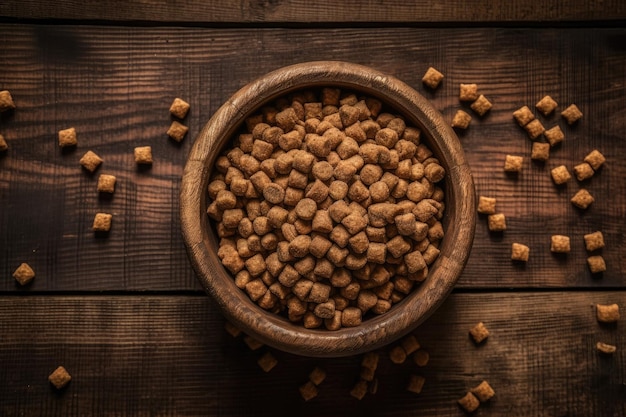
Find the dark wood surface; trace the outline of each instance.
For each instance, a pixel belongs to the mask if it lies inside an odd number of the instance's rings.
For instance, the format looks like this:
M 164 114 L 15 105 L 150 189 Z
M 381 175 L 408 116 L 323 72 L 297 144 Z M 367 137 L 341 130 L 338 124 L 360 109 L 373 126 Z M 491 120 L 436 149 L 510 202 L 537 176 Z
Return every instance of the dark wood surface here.
M 464 415 L 455 400 L 484 378 L 495 388 L 496 396 L 475 415 L 590 416 L 626 416 L 625 333 L 623 322 L 611 327 L 597 324 L 593 307 L 596 303 L 617 303 L 626 312 L 626 239 L 624 233 L 626 210 L 626 41 L 621 2 L 553 2 L 535 8 L 520 2 L 495 2 L 473 9 L 454 1 L 434 3 L 430 13 L 416 13 L 424 4 L 379 10 L 379 3 L 363 1 L 361 9 L 323 1 L 317 12 L 296 13 L 298 2 L 243 2 L 235 7 L 204 3 L 127 5 L 9 1 L 0 5 L 0 89 L 10 89 L 18 109 L 0 115 L 0 131 L 10 148 L 0 155 L 0 397 L 0 415 L 390 415 Z M 397 77 L 421 92 L 451 121 L 454 111 L 468 107 L 458 101 L 458 83 L 476 83 L 495 106 L 482 120 L 475 115 L 468 130 L 459 134 L 479 195 L 496 197 L 509 227 L 501 236 L 488 233 L 485 218 L 479 215 L 471 257 L 452 296 L 416 333 L 432 357 L 424 369 L 381 361 L 379 392 L 359 402 L 348 395 L 357 373 L 359 357 L 325 360 L 297 357 L 273 350 L 280 364 L 267 375 L 255 364 L 259 354 L 224 332 L 222 316 L 213 301 L 203 293 L 188 260 L 181 237 L 178 200 L 183 167 L 194 138 L 218 107 L 245 83 L 283 65 L 321 59 L 339 59 L 366 65 Z M 544 165 L 529 161 L 531 141 L 512 119 L 512 112 L 523 105 L 531 106 L 548 93 L 559 103 L 558 111 L 575 102 L 585 115 L 571 127 L 558 116 L 540 117 L 546 126 L 561 125 L 566 137 Z M 593 148 L 607 156 L 606 165 L 590 180 L 582 184 L 573 179 L 563 187 L 553 186 L 548 170 L 562 163 L 572 169 Z M 604 232 L 607 271 L 599 277 L 589 274 L 582 235 L 598 230 Z M 189 134 L 180 145 L 165 135 L 171 119 L 167 109 L 175 96 L 190 102 Z M 325 367 L 329 374 L 316 399 L 304 404 L 296 390 L 316 363 Z M 50 387 L 46 378 L 59 364 L 67 367 L 74 380 L 60 394 Z M 91 229 L 94 214 L 100 211 L 113 213 L 113 228 L 106 238 L 95 237 Z M 58 149 L 56 131 L 72 126 L 78 131 L 79 147 L 66 153 Z M 95 183 L 100 173 L 116 174 L 119 182 L 113 198 L 99 197 Z M 562 258 L 549 252 L 550 234 L 569 234 L 573 250 Z M 137 170 L 132 148 L 151 144 L 155 161 L 151 169 Z M 28 262 L 38 275 L 30 285 L 21 288 L 10 275 L 21 262 Z M 493 333 L 485 345 L 475 347 L 468 337 L 468 328 L 482 320 Z M 441 88 L 430 92 L 419 81 L 429 65 L 446 74 Z M 506 154 L 525 155 L 523 172 L 517 177 L 506 176 L 501 167 Z M 571 205 L 568 199 L 581 187 L 587 188 L 597 200 L 584 213 Z M 530 260 L 524 267 L 510 262 L 510 245 L 515 241 L 531 246 Z M 77 162 L 89 148 L 102 156 L 105 163 L 91 176 Z M 423 393 L 417 396 L 403 390 L 409 373 L 414 371 L 427 377 Z M 595 350 L 595 341 L 606 341 L 619 347 L 613 357 L 600 356 Z

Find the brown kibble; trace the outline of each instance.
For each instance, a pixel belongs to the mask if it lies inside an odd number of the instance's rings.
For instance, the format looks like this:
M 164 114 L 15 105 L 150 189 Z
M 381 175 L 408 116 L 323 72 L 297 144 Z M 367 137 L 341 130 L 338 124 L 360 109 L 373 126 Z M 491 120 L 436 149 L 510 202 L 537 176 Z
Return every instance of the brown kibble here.
M 551 245 L 550 250 L 554 253 L 566 253 L 570 252 L 570 239 L 568 236 L 560 235 L 552 235 L 551 238 Z
M 365 229 L 367 225 L 367 218 L 357 213 L 352 213 L 342 219 L 341 223 L 350 234 L 354 235 Z
M 479 97 L 477 84 L 465 84 L 461 83 L 459 91 L 459 101 L 467 101 L 472 102 L 476 101 Z
M 418 249 L 405 255 L 404 258 L 409 273 L 414 273 L 422 270 L 426 267 L 426 263 L 422 254 Z
M 98 155 L 90 150 L 85 153 L 79 162 L 84 168 L 90 172 L 94 172 L 103 161 Z
M 242 209 L 226 209 L 223 213 L 222 218 L 222 222 L 225 227 L 231 229 L 236 229 L 241 221 L 242 221 L 244 217 L 244 213 Z M 253 224 L 254 227 L 254 221 Z
M 537 142 L 533 142 L 532 146 L 531 155 L 531 159 L 538 161 L 545 162 L 549 159 L 550 147 L 550 143 Z
M 597 304 L 596 309 L 597 321 L 605 323 L 611 323 L 616 322 L 620 319 L 620 315 L 619 308 L 618 304 L 613 304 L 607 305 Z
M 112 221 L 112 215 L 105 213 L 97 213 L 94 218 L 92 229 L 96 232 L 107 232 L 110 230 Z
M 526 106 L 523 106 L 517 110 L 513 112 L 513 116 L 517 122 L 521 127 L 524 127 L 533 120 L 535 119 L 535 117 L 531 110 Z
M 593 196 L 585 189 L 580 189 L 570 200 L 573 205 L 583 210 L 588 208 L 594 201 Z
M 334 200 L 338 201 L 344 199 L 347 195 L 349 187 L 345 182 L 341 181 L 333 181 L 329 187 L 329 196 Z
M 379 353 L 375 352 L 369 352 L 364 354 L 362 359 L 361 362 L 361 367 L 369 370 L 374 371 L 377 369 L 380 357 Z
M 469 127 L 472 118 L 471 115 L 464 111 L 459 109 L 460 110 L 457 110 L 452 120 L 451 126 L 454 128 L 465 129 Z
M 394 130 L 388 127 L 380 130 L 376 133 L 375 138 L 376 143 L 379 145 L 385 146 L 386 148 L 391 149 L 395 146 L 399 138 L 398 133 Z
M 531 140 L 536 140 L 539 136 L 545 132 L 545 128 L 542 123 L 538 119 L 534 119 L 524 126 L 524 128 L 526 131 L 528 135 Z
M 257 362 L 261 369 L 266 372 L 266 373 L 271 371 L 278 363 L 277 359 L 276 359 L 272 353 L 268 351 L 268 352 L 264 353 L 258 360 Z
M 31 282 L 35 278 L 35 273 L 31 267 L 26 263 L 21 263 L 18 267 L 13 273 L 12 275 L 19 284 L 23 286 Z
M 426 165 L 424 169 L 424 175 L 432 184 L 436 183 L 440 181 L 444 178 L 445 174 L 445 170 L 440 164 L 436 163 L 431 163 Z
M 264 296 L 268 289 L 265 283 L 259 278 L 250 281 L 246 284 L 244 288 L 246 292 L 252 301 L 256 301 L 260 299 L 260 298 Z
M 592 233 L 584 235 L 584 240 L 586 249 L 589 253 L 599 249 L 603 248 L 605 246 L 602 231 L 597 231 Z
M 298 202 L 295 208 L 297 216 L 304 220 L 312 220 L 317 210 L 317 205 L 315 201 L 310 198 L 304 198 Z
M 556 167 L 551 170 L 551 176 L 553 180 L 556 185 L 561 185 L 567 182 L 571 177 L 571 176 L 565 165 L 561 165 L 561 166 Z
M 544 136 L 550 145 L 552 147 L 553 147 L 560 143 L 564 140 L 564 135 L 561 129 L 557 124 L 556 126 L 544 131 Z
M 334 318 L 335 314 L 335 304 L 334 300 L 330 299 L 330 300 L 316 305 L 313 312 L 318 317 L 322 319 L 330 319 Z
M 409 335 L 407 336 L 401 340 L 401 345 L 403 348 L 406 354 L 408 355 L 412 354 L 419 349 L 420 349 L 420 345 L 415 336 L 413 335 Z
M 71 128 L 60 130 L 58 133 L 58 142 L 59 146 L 63 148 L 68 147 L 77 146 L 77 137 L 75 128 L 71 127 Z
M 496 212 L 496 198 L 481 196 L 480 195 L 477 211 L 482 214 L 495 214 Z
M 215 203 L 217 207 L 221 210 L 231 209 L 235 208 L 237 203 L 237 199 L 235 195 L 230 191 L 224 189 L 217 192 L 215 199 Z
M 527 262 L 529 258 L 529 252 L 530 250 L 528 246 L 518 243 L 512 243 L 511 255 L 511 259 L 515 261 L 518 261 Z
M 495 213 L 497 214 L 492 214 L 488 216 L 488 227 L 490 231 L 495 232 L 501 232 L 506 230 L 506 218 L 504 214 L 500 213 Z
M 151 146 L 145 146 L 141 147 L 134 147 L 134 156 L 136 164 L 144 165 L 148 165 L 153 164 Z
M 420 394 L 422 390 L 425 383 L 425 379 L 423 376 L 419 376 L 412 373 L 409 377 L 409 381 L 407 385 L 407 390 L 416 394 Z
M 456 401 L 458 402 L 458 403 L 466 412 L 471 413 L 473 412 L 479 407 L 480 403 L 478 399 L 471 392 L 467 392 L 467 394 L 463 397 Z
M 423 349 L 419 349 L 413 354 L 413 358 L 414 362 L 417 366 L 423 367 L 427 365 L 429 361 L 429 356 L 428 352 Z
M 308 401 L 314 398 L 318 395 L 318 389 L 315 384 L 311 381 L 310 380 L 305 383 L 299 387 L 299 391 L 302 397 L 305 401 Z
M 444 75 L 433 67 L 429 67 L 425 73 L 422 79 L 423 84 L 424 84 L 432 89 L 436 89 L 444 78 Z
M 317 366 L 310 372 L 309 377 L 309 381 L 313 383 L 314 385 L 318 386 L 325 380 L 326 376 L 326 371 L 318 366 Z
M 0 113 L 5 112 L 9 110 L 14 110 L 16 107 L 14 103 L 13 99 L 9 91 L 7 90 L 3 90 L 1 91 L 0 92 Z
M 189 129 L 188 127 L 175 120 L 171 124 L 167 131 L 167 135 L 171 138 L 178 142 L 182 141 L 186 135 Z
M 241 329 L 236 326 L 232 323 L 228 321 L 227 320 L 224 324 L 224 328 L 229 335 L 231 335 L 231 337 L 236 338 L 242 333 Z
M 506 155 L 505 160 L 504 167 L 504 171 L 507 172 L 514 172 L 516 173 L 521 172 L 523 164 L 523 156 Z
M 285 195 L 285 190 L 280 186 L 274 183 L 269 183 L 263 190 L 263 195 L 266 200 L 273 204 L 280 204 L 283 202 Z
M 395 346 L 390 350 L 389 354 L 390 360 L 395 364 L 401 364 L 405 362 L 407 355 L 405 351 L 402 346 Z
M 596 345 L 596 349 L 600 352 L 604 354 L 611 354 L 615 353 L 617 349 L 615 345 L 608 344 L 601 342 L 597 342 Z
M 536 103 L 535 107 L 545 116 L 547 116 L 555 110 L 558 104 L 549 95 L 545 95 L 540 101 Z
M 112 175 L 102 174 L 98 177 L 97 190 L 99 192 L 106 193 L 110 193 L 110 194 L 114 193 L 116 181 L 116 177 Z
M 490 334 L 487 328 L 485 327 L 483 322 L 479 322 L 469 331 L 471 336 L 475 342 L 475 343 L 479 344 L 488 338 L 489 334 Z
M 362 312 L 359 308 L 355 307 L 349 307 L 344 309 L 342 313 L 342 327 L 355 327 L 361 324 L 362 320 Z
M 585 162 L 582 163 L 577 165 L 573 168 L 576 177 L 578 181 L 583 181 L 590 178 L 594 175 L 595 172 L 589 163 Z
M 574 104 L 571 104 L 570 106 L 561 112 L 561 116 L 566 120 L 569 125 L 573 124 L 580 119 L 583 115 L 579 108 Z
M 481 94 L 470 106 L 472 110 L 482 117 L 483 116 L 492 108 L 492 104 L 485 96 Z
M 363 399 L 368 390 L 368 388 L 367 381 L 360 379 L 351 390 L 350 393 L 351 396 L 359 400 Z
M 48 377 L 49 382 L 57 389 L 62 389 L 72 380 L 71 376 L 68 372 L 63 366 L 58 366 Z
M 470 390 L 470 392 L 478 398 L 480 402 L 485 402 L 492 398 L 496 394 L 492 388 L 487 381 L 482 381 L 480 384 Z
M 597 150 L 594 150 L 584 157 L 584 162 L 586 162 L 592 167 L 594 171 L 596 171 L 603 165 L 606 160 L 604 156 Z
M 360 310 L 365 314 L 365 313 L 376 305 L 378 299 L 376 295 L 372 291 L 366 290 L 362 290 L 359 294 L 357 298 L 357 305 Z
M 183 100 L 179 98 L 175 98 L 172 103 L 170 107 L 169 112 L 175 117 L 179 119 L 184 119 L 186 116 L 190 108 L 189 104 Z
M 587 263 L 591 273 L 594 274 L 600 273 L 606 271 L 606 265 L 603 257 L 599 255 L 594 255 L 596 256 L 591 256 L 587 258 Z

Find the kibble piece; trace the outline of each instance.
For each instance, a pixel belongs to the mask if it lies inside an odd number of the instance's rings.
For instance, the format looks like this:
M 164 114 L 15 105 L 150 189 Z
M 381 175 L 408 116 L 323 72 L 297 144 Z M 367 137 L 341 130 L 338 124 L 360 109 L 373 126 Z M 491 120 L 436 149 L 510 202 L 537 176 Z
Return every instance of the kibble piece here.
M 433 67 L 429 67 L 423 77 L 422 82 L 427 86 L 433 89 L 437 88 L 444 77 L 444 75 Z
M 585 189 L 580 189 L 570 200 L 573 205 L 583 210 L 588 208 L 594 201 L 593 196 Z
M 511 259 L 515 261 L 527 262 L 529 258 L 529 252 L 530 250 L 528 246 L 518 243 L 513 243 L 512 246 L 511 255 Z
M 492 104 L 485 96 L 481 94 L 470 106 L 472 110 L 482 117 L 483 116 L 492 108 Z
M 425 378 L 422 376 L 411 374 L 409 378 L 409 381 L 406 388 L 409 391 L 418 394 L 420 394 L 423 388 L 425 382 Z
M 407 355 L 405 351 L 402 347 L 403 346 L 395 346 L 390 350 L 389 355 L 390 359 L 393 363 L 397 364 L 401 364 L 405 362 Z
M 550 143 L 537 142 L 533 142 L 532 146 L 531 155 L 531 159 L 538 161 L 545 162 L 549 159 L 550 147 Z
M 561 185 L 567 182 L 571 177 L 571 176 L 565 165 L 561 165 L 561 166 L 556 167 L 551 170 L 551 176 L 555 184 L 560 185 Z
M 114 193 L 116 181 L 116 177 L 112 175 L 105 174 L 101 174 L 98 179 L 97 188 L 98 192 L 106 193 L 110 193 L 110 194 Z
M 545 116 L 547 116 L 555 110 L 558 104 L 549 95 L 545 95 L 540 101 L 536 103 L 535 107 Z
M 596 309 L 597 321 L 605 323 L 611 323 L 616 322 L 620 319 L 620 315 L 619 308 L 618 304 L 613 304 L 607 305 L 597 304 Z
M 466 129 L 469 127 L 471 120 L 471 115 L 464 111 L 459 109 L 460 110 L 457 110 L 453 118 L 451 125 L 453 128 Z
M 594 171 L 597 171 L 603 164 L 606 160 L 602 153 L 601 154 L 598 150 L 594 150 L 584 157 L 584 162 L 586 162 L 592 167 Z
M 190 108 L 189 104 L 183 100 L 179 98 L 175 98 L 172 103 L 169 110 L 171 114 L 179 119 L 184 119 L 186 116 Z
M 276 359 L 272 353 L 268 351 L 268 352 L 264 353 L 258 360 L 257 362 L 261 369 L 266 372 L 270 372 L 278 363 L 277 359 Z
M 504 167 L 504 171 L 507 172 L 521 172 L 523 164 L 523 156 L 506 155 L 505 160 Z
M 315 367 L 311 372 L 309 375 L 309 381 L 310 381 L 317 386 L 318 385 L 319 385 L 323 382 L 326 377 L 326 371 L 323 369 L 319 367 Z
M 315 384 L 311 381 L 308 381 L 299 387 L 299 391 L 302 397 L 305 401 L 308 401 L 314 398 L 318 395 L 318 389 Z
M 8 145 L 3 135 L 1 133 L 0 135 L 0 152 L 3 152 L 7 150 L 8 149 Z
M 241 333 L 241 329 L 236 326 L 232 323 L 228 321 L 227 320 L 224 324 L 224 329 L 234 338 L 238 337 Z
M 459 101 L 475 101 L 479 98 L 478 92 L 478 88 L 477 84 L 466 84 L 460 83 Z
M 470 392 L 466 392 L 468 393 L 463 397 L 456 401 L 458 402 L 458 403 L 466 412 L 471 413 L 473 412 L 479 407 L 480 403 L 476 396 Z
M 413 335 L 409 335 L 402 339 L 401 344 L 403 348 L 407 355 L 409 355 L 420 349 L 420 345 L 415 336 Z
M 496 212 L 496 198 L 481 196 L 480 195 L 477 211 L 482 214 L 495 214 Z
M 134 150 L 135 163 L 142 165 L 147 165 L 152 164 L 153 160 L 152 159 L 152 153 L 151 146 L 144 146 L 142 147 L 136 147 Z
M 506 219 L 504 213 L 495 213 L 497 214 L 492 214 L 488 216 L 488 227 L 490 231 L 495 232 L 501 232 L 506 230 Z
M 470 390 L 470 392 L 478 398 L 480 402 L 485 402 L 492 398 L 496 394 L 492 388 L 487 381 L 482 381 L 480 384 Z
M 103 161 L 97 154 L 90 150 L 88 150 L 79 161 L 82 166 L 90 172 L 94 172 Z
M 550 145 L 552 147 L 556 146 L 559 142 L 560 144 L 564 139 L 564 135 L 560 127 L 560 126 L 557 125 L 553 127 L 544 131 L 544 136 Z
M 314 217 L 317 210 L 317 205 L 315 201 L 310 198 L 304 198 L 297 203 L 295 208 L 297 216 L 304 220 L 312 220 Z
M 347 327 L 355 327 L 361 324 L 362 320 L 362 310 L 357 307 L 349 307 L 344 309 L 342 313 L 342 326 Z
M 570 252 L 570 237 L 563 235 L 552 235 L 551 238 L 551 245 L 550 250 L 554 253 L 566 253 Z
M 588 252 L 592 252 L 605 246 L 602 231 L 597 231 L 592 233 L 584 235 L 584 240 L 586 249 Z
M 178 142 L 182 141 L 186 135 L 189 129 L 188 127 L 175 120 L 171 124 L 167 131 L 167 135 L 171 138 Z
M 71 380 L 71 376 L 63 366 L 60 366 L 54 370 L 48 377 L 49 382 L 57 389 L 61 389 L 65 387 Z
M 611 354 L 615 353 L 617 349 L 615 345 L 608 344 L 601 342 L 597 342 L 596 347 L 597 350 L 602 353 L 607 354 Z
M 596 256 L 591 256 L 587 258 L 587 263 L 591 273 L 594 274 L 600 273 L 606 271 L 606 265 L 603 257 L 599 255 L 594 255 Z
M 77 146 L 77 139 L 76 132 L 75 128 L 71 127 L 71 128 L 60 130 L 58 133 L 58 143 L 61 148 L 68 147 Z
M 535 119 L 535 117 L 531 110 L 526 106 L 524 106 L 513 112 L 513 116 L 520 126 L 524 127 L 525 126 L 533 120 Z
M 413 358 L 414 362 L 417 366 L 423 367 L 427 365 L 429 361 L 429 356 L 428 352 L 423 349 L 419 349 L 413 354 Z
M 569 125 L 573 124 L 580 119 L 583 115 L 579 108 L 574 104 L 571 104 L 571 105 L 561 112 L 561 116 L 566 120 Z
M 92 227 L 95 232 L 107 232 L 110 230 L 112 221 L 112 215 L 105 213 L 97 213 L 94 218 Z
M 526 131 L 528 135 L 531 140 L 536 140 L 539 136 L 545 132 L 545 128 L 542 123 L 538 119 L 534 119 L 524 126 L 524 128 Z
M 27 263 L 23 263 L 13 272 L 13 276 L 18 283 L 23 286 L 31 282 L 35 278 L 35 273 L 31 267 Z
M 7 90 L 4 90 L 0 91 L 0 113 L 6 111 L 15 109 L 16 107 L 9 91 Z
M 573 168 L 576 177 L 578 181 L 583 181 L 590 178 L 594 175 L 595 172 L 589 163 L 585 162 L 582 163 L 577 165 Z
M 363 399 L 368 390 L 367 381 L 360 379 L 354 386 L 351 390 L 350 393 L 351 396 L 359 400 Z
M 485 326 L 483 322 L 479 322 L 469 331 L 471 336 L 475 342 L 475 343 L 479 344 L 488 338 L 489 334 L 490 334 L 488 330 Z

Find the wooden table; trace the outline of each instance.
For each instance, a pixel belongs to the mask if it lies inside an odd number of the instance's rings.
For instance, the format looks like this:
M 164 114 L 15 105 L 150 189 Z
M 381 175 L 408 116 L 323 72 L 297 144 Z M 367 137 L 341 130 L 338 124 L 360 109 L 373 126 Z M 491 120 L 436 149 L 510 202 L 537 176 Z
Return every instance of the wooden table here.
M 491 1 L 477 7 L 460 0 L 403 2 L 245 1 L 224 5 L 217 1 L 70 2 L 6 1 L 0 4 L 0 90 L 11 90 L 17 110 L 0 115 L 0 131 L 10 147 L 0 157 L 0 416 L 175 416 L 464 415 L 456 400 L 484 379 L 495 389 L 496 396 L 477 410 L 476 416 L 626 416 L 626 334 L 623 321 L 612 327 L 598 324 L 594 305 L 617 303 L 626 314 L 626 162 L 626 6 L 620 0 L 558 2 Z M 384 350 L 377 373 L 379 390 L 359 401 L 348 394 L 358 377 L 360 357 L 325 359 L 298 357 L 266 347 L 254 351 L 224 331 L 224 320 L 213 301 L 202 291 L 187 258 L 180 230 L 178 197 L 184 162 L 196 135 L 220 105 L 242 85 L 274 69 L 297 62 L 336 59 L 363 64 L 394 75 L 427 96 L 449 121 L 458 109 L 471 110 L 458 100 L 459 83 L 476 83 L 495 106 L 483 119 L 475 115 L 468 130 L 458 133 L 472 170 L 478 195 L 497 197 L 497 208 L 507 216 L 507 230 L 499 235 L 488 232 L 486 218 L 479 215 L 472 255 L 453 295 L 415 334 L 431 358 L 426 367 L 392 364 Z M 512 118 L 512 112 L 523 105 L 531 106 L 547 94 L 559 102 L 556 114 L 540 118 L 546 127 L 561 126 L 566 137 L 544 164 L 529 160 L 532 142 Z M 606 163 L 590 180 L 554 186 L 549 170 L 565 164 L 570 171 L 594 148 L 606 155 Z M 179 144 L 167 138 L 170 104 L 176 96 L 191 103 L 188 136 Z M 582 235 L 599 230 L 604 233 L 606 273 L 591 275 Z M 315 365 L 323 367 L 328 375 L 315 399 L 305 403 L 297 391 Z M 90 228 L 96 212 L 113 213 L 113 226 L 107 238 L 96 237 Z M 138 170 L 133 159 L 134 147 L 151 145 L 155 164 L 149 170 Z M 113 198 L 102 198 L 95 189 L 99 174 L 115 174 L 118 183 Z M 105 161 L 94 175 L 85 172 L 77 162 L 88 149 L 97 152 Z M 67 153 L 57 145 L 57 131 L 75 126 L 79 145 Z M 420 79 L 430 65 L 446 74 L 442 85 L 435 91 L 425 89 Z M 20 287 L 10 275 L 23 262 L 29 263 L 37 274 L 31 285 Z M 563 234 L 571 237 L 571 252 L 563 257 L 550 253 L 550 235 Z M 62 364 L 74 379 L 59 392 L 47 382 L 48 375 Z M 568 200 L 581 188 L 587 188 L 596 200 L 586 211 L 577 210 Z M 523 171 L 514 178 L 502 170 L 506 154 L 525 156 Z M 523 266 L 509 260 L 513 241 L 530 246 L 530 260 Z M 481 320 L 492 333 L 486 343 L 476 346 L 467 331 Z M 569 127 L 558 113 L 573 102 L 583 111 L 583 119 Z M 267 375 L 255 362 L 268 349 L 280 360 Z M 427 380 L 420 395 L 404 390 L 410 374 L 423 375 Z M 618 346 L 615 355 L 601 355 L 595 348 L 597 340 Z

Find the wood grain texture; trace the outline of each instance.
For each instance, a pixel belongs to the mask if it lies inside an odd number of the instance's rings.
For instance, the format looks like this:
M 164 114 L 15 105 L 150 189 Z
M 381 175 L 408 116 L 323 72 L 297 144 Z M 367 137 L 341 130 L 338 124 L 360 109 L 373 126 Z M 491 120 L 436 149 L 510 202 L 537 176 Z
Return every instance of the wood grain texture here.
M 351 24 L 363 22 L 397 23 L 452 22 L 530 22 L 536 23 L 604 20 L 617 20 L 626 18 L 626 8 L 623 2 L 616 0 L 595 1 L 577 0 L 566 2 L 555 0 L 543 1 L 540 7 L 522 0 L 507 1 L 493 0 L 478 2 L 466 2 L 462 0 L 414 1 L 410 2 L 395 0 L 382 2 L 371 0 L 353 0 L 338 2 L 328 1 L 246 0 L 235 2 L 174 0 L 165 2 L 156 0 L 123 2 L 103 2 L 91 0 L 82 2 L 70 1 L 49 2 L 44 0 L 7 0 L 0 5 L 0 16 L 27 19 L 71 19 L 121 22 L 232 23 L 238 24 L 253 23 L 346 23 Z
M 459 135 L 479 194 L 498 198 L 498 209 L 507 216 L 508 230 L 501 236 L 489 234 L 483 217 L 478 217 L 474 248 L 458 286 L 465 288 L 624 287 L 626 273 L 624 219 L 626 212 L 626 142 L 625 103 L 626 83 L 626 32 L 622 29 L 446 29 L 390 28 L 372 34 L 370 29 L 299 29 L 295 38 L 291 29 L 244 29 L 230 30 L 189 28 L 69 26 L 2 24 L 0 30 L 1 55 L 0 88 L 11 90 L 18 109 L 0 117 L 0 130 L 11 148 L 0 157 L 0 261 L 1 291 L 201 290 L 187 259 L 180 231 L 178 198 L 183 167 L 194 138 L 220 105 L 245 83 L 281 66 L 310 60 L 339 59 L 370 66 L 399 78 L 423 93 L 449 122 L 457 109 L 468 107 L 458 101 L 458 83 L 474 82 L 495 105 L 485 118 L 474 116 L 470 129 Z M 557 100 L 560 109 L 575 102 L 585 115 L 575 126 L 567 126 L 558 115 L 542 119 L 547 128 L 559 123 L 567 137 L 544 165 L 529 162 L 531 142 L 510 116 L 521 105 L 532 106 L 547 93 Z M 557 189 L 550 180 L 549 169 L 559 164 L 574 165 L 595 147 L 608 157 L 603 169 L 583 185 L 573 180 Z M 588 272 L 582 234 L 602 229 L 607 245 L 602 251 L 608 270 L 596 280 Z M 175 96 L 191 103 L 191 111 L 185 121 L 191 130 L 181 145 L 171 142 L 165 133 L 171 121 L 167 110 Z M 97 210 L 114 213 L 112 231 L 106 239 L 95 239 L 89 227 Z M 56 131 L 73 125 L 78 131 L 79 147 L 72 152 L 61 152 L 56 143 Z M 100 199 L 95 188 L 98 173 L 118 175 L 118 187 L 112 200 Z M 28 288 L 19 288 L 9 276 L 21 262 L 30 262 L 38 276 Z M 138 171 L 131 156 L 134 146 L 152 145 L 155 162 L 150 170 Z M 549 236 L 558 233 L 572 237 L 572 252 L 564 258 L 549 253 Z M 527 156 L 523 172 L 516 178 L 506 176 L 501 168 L 506 153 Z M 509 262 L 510 244 L 516 241 L 531 246 L 531 259 L 524 268 Z M 85 174 L 77 162 L 88 148 L 100 154 L 105 161 L 94 175 Z M 587 187 L 597 200 L 585 213 L 577 210 L 567 200 L 582 186 Z M 431 64 L 447 76 L 437 91 L 426 90 L 419 80 Z
M 223 330 L 224 322 L 210 298 L 203 296 L 93 296 L 89 297 L 37 296 L 0 298 L 0 400 L 1 415 L 129 416 L 166 415 L 188 416 L 213 415 L 280 416 L 358 415 L 403 416 L 408 412 L 429 416 L 464 416 L 455 401 L 480 382 L 486 379 L 496 392 L 494 399 L 480 407 L 475 415 L 542 416 L 626 416 L 626 336 L 622 321 L 615 326 L 601 326 L 595 321 L 595 303 L 616 303 L 626 309 L 626 295 L 622 292 L 561 292 L 486 294 L 455 294 L 415 333 L 422 346 L 430 355 L 428 366 L 421 368 L 409 361 L 397 366 L 388 359 L 388 347 L 380 350 L 382 356 L 376 373 L 380 390 L 358 402 L 348 394 L 358 377 L 361 356 L 332 359 L 315 359 L 291 355 L 263 347 L 251 352 L 240 337 L 235 340 Z M 327 379 L 320 385 L 318 397 L 305 404 L 297 390 L 316 364 L 327 371 Z M 46 378 L 60 364 L 74 377 L 65 390 L 56 393 Z M 492 333 L 485 343 L 477 347 L 468 336 L 468 329 L 481 320 Z M 256 364 L 258 357 L 270 350 L 278 360 L 278 365 L 266 375 Z M 410 373 L 427 378 L 421 395 L 404 390 Z M 597 340 L 616 345 L 618 350 L 613 356 L 603 356 L 594 349 Z

